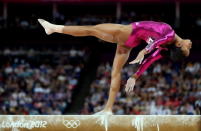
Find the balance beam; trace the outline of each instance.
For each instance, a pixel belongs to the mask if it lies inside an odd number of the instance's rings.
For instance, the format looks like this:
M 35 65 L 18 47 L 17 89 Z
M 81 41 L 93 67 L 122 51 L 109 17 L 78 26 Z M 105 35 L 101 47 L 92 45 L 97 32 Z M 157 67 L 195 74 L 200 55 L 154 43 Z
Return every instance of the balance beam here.
M 0 131 L 57 131 L 201 131 L 201 116 L 196 115 L 194 116 L 179 115 L 167 116 L 158 116 L 146 115 L 148 116 L 142 115 L 137 116 L 135 115 L 112 115 L 108 116 L 100 115 L 61 115 L 56 116 L 52 115 L 36 116 L 22 116 L 2 115 L 0 118 Z

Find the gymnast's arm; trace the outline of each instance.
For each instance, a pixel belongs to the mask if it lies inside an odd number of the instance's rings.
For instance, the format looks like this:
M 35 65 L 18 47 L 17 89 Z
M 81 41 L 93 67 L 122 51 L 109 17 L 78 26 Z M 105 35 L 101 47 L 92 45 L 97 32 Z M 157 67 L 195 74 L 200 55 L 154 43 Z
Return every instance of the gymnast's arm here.
M 117 48 L 113 64 L 112 70 L 111 85 L 110 84 L 109 98 L 107 102 L 106 106 L 104 110 L 107 111 L 111 111 L 113 105 L 115 101 L 116 96 L 120 88 L 121 78 L 121 71 L 129 56 L 131 49 L 132 48 L 127 48 L 123 46 L 118 45 Z
M 160 59 L 163 58 L 161 54 L 160 53 L 162 49 L 160 48 L 156 50 L 153 54 L 143 61 L 143 62 L 140 66 L 136 73 L 127 80 L 127 82 L 125 90 L 128 94 L 129 92 L 130 94 L 131 90 L 132 92 L 135 85 L 136 80 L 142 75 L 142 74 L 151 64 Z

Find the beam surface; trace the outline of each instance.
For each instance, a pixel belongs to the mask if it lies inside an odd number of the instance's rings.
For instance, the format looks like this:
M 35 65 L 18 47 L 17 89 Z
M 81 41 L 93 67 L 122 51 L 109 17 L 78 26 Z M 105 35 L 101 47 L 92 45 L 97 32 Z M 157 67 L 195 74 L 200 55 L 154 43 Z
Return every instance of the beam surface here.
M 46 116 L 23 116 L 2 115 L 0 118 L 0 131 L 57 131 L 201 131 L 201 116 L 196 115 L 194 116 L 179 115 L 167 116 L 154 116 L 150 115 L 144 116 L 138 115 L 140 116 L 132 115 L 112 115 L 108 116 L 100 115 L 61 115 L 56 116 L 52 115 Z

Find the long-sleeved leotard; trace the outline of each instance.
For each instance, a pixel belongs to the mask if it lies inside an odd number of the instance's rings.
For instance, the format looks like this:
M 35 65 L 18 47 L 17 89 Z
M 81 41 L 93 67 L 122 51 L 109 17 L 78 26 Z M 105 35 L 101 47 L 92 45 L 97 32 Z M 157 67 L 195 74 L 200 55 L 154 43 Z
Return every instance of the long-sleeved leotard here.
M 141 75 L 151 64 L 160 59 L 164 57 L 160 54 L 161 50 L 164 50 L 161 48 L 159 48 L 151 54 L 148 58 L 144 60 L 142 64 L 140 66 L 135 74 L 137 77 L 141 76 Z
M 132 48 L 138 46 L 142 40 L 146 41 L 148 45 L 144 49 L 148 52 L 150 52 L 156 49 L 157 50 L 146 59 L 143 62 L 140 66 L 138 70 L 135 74 L 139 77 L 151 64 L 157 60 L 161 59 L 162 57 L 160 53 L 164 48 L 161 47 L 161 45 L 165 44 L 173 40 L 175 35 L 175 33 L 173 29 L 168 24 L 160 22 L 148 21 L 143 21 L 139 22 L 136 22 L 132 23 L 133 30 L 131 34 L 125 44 L 127 46 Z

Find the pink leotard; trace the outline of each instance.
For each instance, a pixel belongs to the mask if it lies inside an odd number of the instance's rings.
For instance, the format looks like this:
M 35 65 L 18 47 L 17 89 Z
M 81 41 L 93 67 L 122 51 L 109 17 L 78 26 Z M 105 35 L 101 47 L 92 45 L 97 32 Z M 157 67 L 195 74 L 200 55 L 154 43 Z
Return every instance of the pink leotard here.
M 152 63 L 162 58 L 161 54 L 159 53 L 165 48 L 160 47 L 160 45 L 166 44 L 174 39 L 175 33 L 171 26 L 165 23 L 160 22 L 148 21 L 142 21 L 140 22 L 136 22 L 132 23 L 133 30 L 131 34 L 125 44 L 127 46 L 132 48 L 138 46 L 142 40 L 146 41 L 147 45 L 148 44 L 145 48 L 146 51 L 149 52 L 155 50 L 148 58 L 144 60 L 135 74 L 139 77 Z

